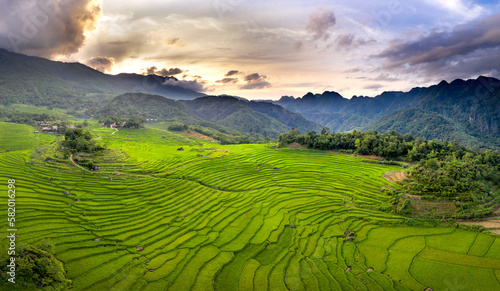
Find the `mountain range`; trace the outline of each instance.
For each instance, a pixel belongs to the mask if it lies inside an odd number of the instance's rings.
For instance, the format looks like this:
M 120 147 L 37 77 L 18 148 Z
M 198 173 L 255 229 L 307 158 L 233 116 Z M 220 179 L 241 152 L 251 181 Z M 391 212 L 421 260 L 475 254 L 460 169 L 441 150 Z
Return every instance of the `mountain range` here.
M 380 132 L 395 131 L 429 139 L 438 139 L 450 142 L 456 140 L 464 145 L 479 148 L 500 149 L 500 80 L 483 76 L 470 80 L 455 80 L 450 83 L 444 81 L 429 87 L 416 87 L 407 92 L 389 91 L 374 97 L 354 96 L 349 100 L 336 92 L 328 91 L 321 94 L 308 93 L 300 98 L 284 96 L 277 101 L 257 102 L 229 96 L 211 96 L 175 85 L 176 78 L 151 75 L 128 74 L 110 75 L 102 73 L 79 63 L 65 63 L 14 53 L 0 49 L 0 103 L 4 106 L 15 103 L 79 110 L 102 118 L 108 115 L 138 116 L 180 121 L 190 124 L 208 122 L 243 132 L 256 133 L 273 138 L 293 127 L 303 132 L 321 130 L 324 126 L 335 132 L 344 132 L 354 130 L 372 130 Z
M 383 93 L 375 97 L 354 97 L 348 99 L 335 92 L 327 91 L 321 94 L 309 93 L 299 98 L 284 96 L 279 100 L 274 102 L 290 110 L 301 114 L 308 118 L 321 124 L 336 132 L 342 132 L 354 130 L 375 130 L 379 132 L 385 132 L 393 130 L 402 133 L 410 133 L 418 137 L 448 141 L 456 140 L 465 145 L 478 148 L 493 148 L 498 149 L 500 145 L 500 80 L 489 77 L 480 76 L 476 79 L 466 80 L 457 79 L 450 83 L 443 81 L 436 85 L 428 87 L 416 87 L 407 92 L 394 91 Z
M 96 117 L 103 119 L 108 116 L 118 115 L 123 116 L 138 116 L 182 123 L 192 125 L 208 122 L 220 125 L 233 130 L 250 133 L 254 133 L 276 138 L 280 133 L 289 131 L 293 127 L 305 132 L 313 130 L 317 131 L 322 129 L 321 125 L 307 119 L 300 114 L 292 112 L 278 105 L 270 103 L 250 101 L 228 96 L 210 96 L 202 97 L 192 100 L 171 100 L 161 96 L 138 93 L 127 93 L 116 97 L 96 112 Z
M 74 107 L 80 104 L 96 104 L 106 100 L 106 98 L 130 92 L 137 92 L 155 94 L 174 99 L 193 99 L 198 97 L 205 96 L 205 94 L 177 86 L 165 83 L 168 79 L 178 80 L 173 77 L 164 77 L 155 75 L 123 74 L 113 75 L 105 74 L 79 63 L 67 63 L 52 61 L 42 58 L 23 55 L 0 49 L 0 104 L 23 103 L 45 106 L 49 104 L 54 107 L 59 107 L 63 108 Z

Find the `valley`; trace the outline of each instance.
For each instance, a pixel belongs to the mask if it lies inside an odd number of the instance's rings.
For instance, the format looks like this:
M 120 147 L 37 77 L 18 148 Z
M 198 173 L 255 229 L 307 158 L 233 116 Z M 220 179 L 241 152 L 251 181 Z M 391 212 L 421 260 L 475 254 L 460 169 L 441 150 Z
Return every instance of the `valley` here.
M 34 134 L 31 126 L 0 122 L 3 137 L 0 143 L 0 180 L 16 179 L 17 242 L 33 245 L 46 238 L 55 244 L 54 256 L 63 263 L 70 286 L 60 282 L 54 286 L 76 290 L 415 290 L 433 289 L 492 290 L 500 288 L 500 237 L 491 234 L 413 218 L 384 210 L 389 203 L 388 189 L 402 189 L 395 179 L 384 179 L 384 174 L 404 171 L 400 166 L 366 163 L 369 159 L 341 153 L 301 148 L 277 147 L 275 143 L 227 145 L 205 139 L 199 140 L 183 133 L 153 128 L 115 130 L 103 128 L 94 123 L 90 127 L 97 142 L 107 145 L 107 149 L 91 155 L 100 171 L 90 172 L 73 165 L 60 149 L 61 135 Z M 6 204 L 1 204 L 0 213 L 6 213 Z

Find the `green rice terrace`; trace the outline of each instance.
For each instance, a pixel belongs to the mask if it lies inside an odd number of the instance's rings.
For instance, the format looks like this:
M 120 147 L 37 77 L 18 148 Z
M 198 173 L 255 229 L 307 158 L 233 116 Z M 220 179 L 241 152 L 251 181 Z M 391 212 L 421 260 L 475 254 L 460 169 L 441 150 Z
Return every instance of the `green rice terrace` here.
M 362 158 L 345 154 L 292 148 L 277 148 L 267 145 L 225 145 L 153 128 L 124 130 L 94 129 L 94 135 L 109 148 L 94 158 L 100 171 L 90 171 L 76 166 L 60 154 L 60 137 L 34 133 L 31 126 L 0 123 L 0 179 L 4 198 L 7 192 L 7 180 L 15 178 L 17 243 L 34 245 L 46 238 L 55 244 L 55 257 L 63 263 L 73 290 L 414 290 L 500 290 L 500 237 L 451 227 L 425 227 L 408 223 L 408 218 L 379 210 L 390 199 L 383 189 L 400 187 L 383 178 L 385 172 L 402 170 L 398 166 L 364 163 Z M 2 229 L 7 230 L 7 204 L 3 198 L 0 208 Z M 9 242 L 3 235 L 3 246 Z M 2 288 L 13 288 L 5 282 Z

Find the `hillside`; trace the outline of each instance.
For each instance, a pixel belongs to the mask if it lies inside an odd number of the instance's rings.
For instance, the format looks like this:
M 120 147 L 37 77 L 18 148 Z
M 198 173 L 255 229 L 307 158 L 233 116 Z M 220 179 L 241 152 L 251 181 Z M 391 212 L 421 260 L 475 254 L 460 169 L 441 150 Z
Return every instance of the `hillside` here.
M 467 127 L 451 118 L 432 112 L 427 113 L 420 109 L 402 109 L 386 115 L 367 126 L 365 130 L 372 130 L 380 132 L 389 132 L 393 130 L 397 132 L 405 133 L 409 133 L 415 136 L 420 136 L 429 139 L 436 139 L 448 141 L 458 141 L 461 145 L 472 146 L 480 144 L 479 138 L 467 133 Z
M 99 104 L 107 98 L 128 92 L 138 92 L 151 93 L 174 99 L 193 99 L 205 95 L 205 94 L 175 86 L 163 85 L 165 80 L 173 77 L 164 77 L 153 75 L 147 76 L 132 74 L 107 75 L 79 63 L 65 63 L 52 61 L 41 58 L 12 53 L 0 48 L 0 104 L 24 103 L 40 106 L 50 106 L 64 108 L 79 106 L 85 107 Z
M 96 127 L 93 131 L 110 149 L 90 157 L 100 169 L 92 172 L 76 167 L 60 149 L 60 142 L 53 142 L 54 135 L 42 140 L 32 133 L 35 128 L 0 122 L 1 130 L 9 133 L 8 143 L 0 139 L 0 177 L 17 189 L 16 207 L 21 218 L 14 222 L 19 234 L 15 243 L 37 245 L 46 240 L 55 245 L 53 252 L 55 258 L 64 264 L 64 276 L 69 280 L 66 289 L 81 290 L 407 290 L 446 290 L 454 282 L 464 290 L 498 290 L 500 286 L 496 275 L 500 270 L 500 238 L 485 232 L 471 231 L 439 224 L 431 227 L 415 218 L 383 210 L 392 205 L 391 189 L 401 188 L 399 184 L 383 178 L 386 173 L 399 172 L 400 166 L 376 164 L 374 160 L 326 151 L 268 147 L 264 145 L 223 145 L 205 140 L 201 142 L 177 133 L 150 128 L 113 130 Z M 33 281 L 18 290 L 35 290 Z M 413 201 L 414 205 L 433 204 L 422 199 Z M 8 203 L 1 203 L 0 209 L 6 216 Z M 0 261 L 8 260 L 7 252 L 1 252 Z M 5 219 L 0 226 L 7 230 L 9 222 Z M 3 290 L 13 290 L 5 281 Z M 435 210 L 430 208 L 426 214 L 432 216 Z M 20 271 L 16 279 L 23 283 Z
M 480 77 L 474 80 L 456 80 L 450 83 L 443 81 L 439 84 L 423 88 L 418 87 L 406 92 L 385 92 L 375 97 L 354 97 L 350 99 L 343 98 L 340 94 L 328 91 L 321 94 L 315 94 L 309 93 L 300 98 L 285 96 L 275 103 L 283 106 L 289 110 L 303 114 L 304 116 L 325 126 L 336 132 L 350 131 L 354 129 L 363 130 L 373 129 L 384 132 L 394 129 L 402 133 L 408 133 L 427 138 L 435 138 L 448 141 L 457 140 L 468 146 L 497 149 L 500 142 L 500 80 L 486 77 Z
M 293 127 L 305 132 L 313 130 L 317 131 L 322 129 L 320 125 L 305 118 L 300 114 L 291 112 L 276 104 L 254 102 L 226 96 L 221 97 L 213 96 L 202 97 L 194 100 L 183 100 L 175 101 L 159 96 L 137 93 L 128 93 L 116 97 L 105 105 L 96 113 L 96 117 L 103 119 L 107 116 L 113 115 L 132 116 L 137 116 L 145 118 L 156 118 L 169 121 L 176 121 L 188 124 L 195 125 L 208 122 L 223 126 L 231 130 L 249 133 L 253 133 L 275 138 L 282 132 L 287 132 Z

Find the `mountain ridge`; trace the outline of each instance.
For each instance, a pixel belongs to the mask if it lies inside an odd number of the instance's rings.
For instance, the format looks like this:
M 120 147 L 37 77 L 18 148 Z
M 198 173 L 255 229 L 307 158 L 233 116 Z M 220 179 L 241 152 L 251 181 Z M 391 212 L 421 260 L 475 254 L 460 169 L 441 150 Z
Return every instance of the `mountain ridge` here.
M 0 97 L 0 104 L 25 103 L 41 106 L 56 106 L 62 108 L 74 107 L 79 103 L 89 102 L 93 104 L 99 103 L 107 98 L 129 92 L 139 92 L 159 95 L 173 99 L 193 99 L 206 94 L 177 86 L 165 85 L 165 81 L 171 79 L 178 80 L 172 77 L 165 77 L 154 75 L 125 74 L 111 75 L 100 72 L 80 63 L 66 63 L 35 57 L 10 52 L 4 49 L 0 49 L 0 89 L 2 93 Z
M 465 80 L 457 79 L 449 83 L 444 80 L 437 84 L 426 87 L 416 87 L 406 92 L 398 91 L 386 91 L 374 97 L 354 96 L 350 99 L 345 98 L 332 100 L 330 90 L 320 94 L 308 93 L 302 97 L 297 98 L 286 96 L 272 103 L 281 105 L 292 111 L 296 112 L 337 132 L 344 132 L 354 130 L 373 130 L 386 131 L 390 128 L 398 128 L 401 134 L 410 133 L 430 139 L 435 138 L 450 141 L 447 137 L 454 136 L 461 136 L 459 140 L 468 146 L 499 149 L 500 139 L 500 80 L 491 77 L 479 76 L 478 78 Z M 423 130 L 414 130 L 422 122 L 417 122 L 419 118 L 434 120 L 442 118 L 454 124 L 454 130 L 453 134 L 446 133 L 439 123 L 432 122 L 434 128 Z M 415 122 L 404 118 L 403 112 L 408 109 L 417 109 L 422 111 Z M 396 126 L 388 125 L 390 119 Z M 442 134 L 433 134 L 432 130 Z
M 190 100 L 173 100 L 160 96 L 141 93 L 127 93 L 115 97 L 96 112 L 96 117 L 103 119 L 111 115 L 136 116 L 147 118 L 157 118 L 165 120 L 173 120 L 193 125 L 202 122 L 211 122 L 237 131 L 260 134 L 264 136 L 276 138 L 280 133 L 289 131 L 293 127 L 305 132 L 322 130 L 320 125 L 307 119 L 298 113 L 291 112 L 281 106 L 269 103 L 244 100 L 228 96 L 206 96 Z

